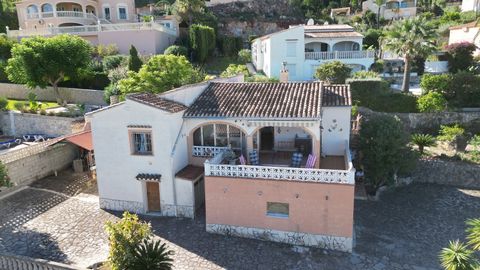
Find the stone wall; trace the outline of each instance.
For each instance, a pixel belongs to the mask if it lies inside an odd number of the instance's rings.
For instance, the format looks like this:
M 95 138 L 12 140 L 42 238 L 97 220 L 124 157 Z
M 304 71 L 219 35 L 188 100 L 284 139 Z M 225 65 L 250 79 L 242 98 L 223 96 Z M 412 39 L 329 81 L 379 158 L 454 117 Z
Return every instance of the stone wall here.
M 11 181 L 16 187 L 28 185 L 34 181 L 53 174 L 56 171 L 62 170 L 72 165 L 72 161 L 78 156 L 78 148 L 72 144 L 64 143 L 53 145 L 49 145 L 48 140 L 47 142 L 10 152 L 0 156 L 0 160 L 5 164 Z
M 449 185 L 468 188 L 480 189 L 480 165 L 476 165 L 458 161 L 449 161 L 437 159 L 423 159 L 418 162 L 417 167 L 413 173 L 411 178 L 414 182 L 425 183 L 431 183 Z
M 103 209 L 117 211 L 128 211 L 133 213 L 142 214 L 146 214 L 144 204 L 140 202 L 117 200 L 102 198 L 100 198 L 100 208 Z M 161 204 L 161 212 L 155 215 L 174 217 L 174 216 L 181 217 L 190 218 L 194 218 L 194 210 L 192 206 L 177 206 L 169 204 Z M 175 207 L 177 212 L 175 214 Z
M 11 270 L 33 270 L 31 269 L 40 270 L 80 270 L 81 268 L 74 267 L 64 264 L 45 260 L 14 255 L 4 255 L 0 254 L 0 269 Z
M 448 125 L 458 123 L 464 125 L 474 133 L 480 133 L 480 111 L 464 112 L 451 112 L 429 113 L 387 113 L 375 112 L 367 108 L 359 108 L 359 113 L 366 118 L 376 115 L 380 115 L 384 114 L 398 117 L 404 124 L 406 130 L 410 132 L 421 132 L 434 133 L 438 132 L 440 125 Z
M 251 238 L 259 240 L 279 242 L 294 245 L 310 246 L 318 248 L 342 251 L 347 252 L 352 252 L 353 244 L 352 238 L 331 236 L 309 234 L 305 233 L 280 231 L 269 229 L 254 228 L 217 224 L 206 224 L 206 228 L 207 232 L 231 236 Z
M 70 134 L 74 132 L 78 122 L 83 120 L 80 118 L 75 118 L 51 116 L 39 115 L 37 114 L 21 113 L 10 111 L 8 112 L 0 112 L 0 128 L 4 135 L 21 137 L 22 135 L 29 134 L 44 134 L 55 137 Z
M 28 89 L 26 86 L 18 84 L 0 83 L 0 96 L 5 97 L 11 99 L 16 99 L 23 100 L 27 99 L 28 93 L 33 92 L 37 95 L 37 100 L 42 101 L 57 101 L 52 87 L 48 87 L 45 89 L 36 88 L 34 89 Z M 80 104 L 95 105 L 105 106 L 107 105 L 103 98 L 104 92 L 100 90 L 82 89 L 74 88 L 60 88 L 60 93 L 63 99 L 70 103 Z

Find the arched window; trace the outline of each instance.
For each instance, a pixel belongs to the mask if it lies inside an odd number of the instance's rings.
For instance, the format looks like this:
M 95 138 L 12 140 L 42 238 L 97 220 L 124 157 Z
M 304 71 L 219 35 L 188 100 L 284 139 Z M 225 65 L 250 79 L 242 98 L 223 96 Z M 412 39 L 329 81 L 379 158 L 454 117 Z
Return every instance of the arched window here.
M 52 5 L 47 3 L 48 4 L 43 4 L 41 8 L 42 12 L 53 12 L 53 7 Z
M 38 13 L 38 7 L 35 5 L 31 5 L 27 7 L 27 13 L 30 14 L 34 14 Z
M 245 134 L 238 128 L 234 126 L 226 124 L 208 124 L 200 127 L 195 130 L 193 134 L 193 146 L 207 146 L 224 147 L 230 145 L 232 149 L 241 150 L 244 144 Z

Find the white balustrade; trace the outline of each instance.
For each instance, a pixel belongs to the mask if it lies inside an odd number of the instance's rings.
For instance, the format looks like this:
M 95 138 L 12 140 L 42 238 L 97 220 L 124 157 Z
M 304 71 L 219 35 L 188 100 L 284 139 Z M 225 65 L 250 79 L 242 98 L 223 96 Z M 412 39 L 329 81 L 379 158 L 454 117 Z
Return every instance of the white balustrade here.
M 215 157 L 222 153 L 228 149 L 230 148 L 226 147 L 205 146 L 193 146 L 192 149 L 192 155 L 196 157 Z
M 38 19 L 40 18 L 40 14 L 38 13 L 28 13 L 27 15 L 27 19 Z
M 305 52 L 305 58 L 311 60 L 320 60 L 341 59 L 353 59 L 370 58 L 374 58 L 375 54 L 375 51 L 369 50 L 365 50 L 367 51 L 343 51 L 321 52 Z
M 54 12 L 42 12 L 41 14 L 42 18 L 49 18 L 54 17 L 55 13 L 54 15 Z
M 84 12 L 74 11 L 57 11 L 57 17 L 75 17 L 80 18 L 85 17 L 85 13 Z

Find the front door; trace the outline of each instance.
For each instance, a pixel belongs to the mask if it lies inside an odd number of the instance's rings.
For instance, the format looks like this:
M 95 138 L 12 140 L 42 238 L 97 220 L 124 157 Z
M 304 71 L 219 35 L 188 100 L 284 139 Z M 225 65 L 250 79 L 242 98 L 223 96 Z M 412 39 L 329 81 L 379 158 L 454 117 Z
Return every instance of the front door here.
M 265 127 L 260 129 L 260 150 L 273 150 L 274 144 L 274 128 L 272 127 Z
M 146 182 L 147 191 L 148 211 L 151 212 L 158 212 L 161 210 L 160 205 L 160 198 L 159 183 L 157 182 Z

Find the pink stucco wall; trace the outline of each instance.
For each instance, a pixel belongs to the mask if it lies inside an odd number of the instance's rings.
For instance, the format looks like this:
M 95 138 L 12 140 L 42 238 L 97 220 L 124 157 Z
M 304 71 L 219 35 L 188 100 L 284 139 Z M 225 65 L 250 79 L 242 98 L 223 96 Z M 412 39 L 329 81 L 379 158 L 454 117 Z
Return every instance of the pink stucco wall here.
M 218 224 L 297 232 L 346 237 L 352 237 L 353 231 L 354 185 L 314 183 L 290 181 L 281 181 L 219 177 L 205 177 L 205 186 L 206 224 Z M 267 202 L 280 202 L 289 204 L 289 218 L 284 218 L 266 216 Z
M 128 54 L 131 45 L 134 45 L 139 53 L 144 55 L 151 54 L 161 54 L 168 46 L 172 45 L 176 38 L 175 36 L 160 31 L 152 30 L 133 30 L 129 31 L 103 31 L 98 33 L 98 42 L 101 44 L 116 44 L 121 54 Z

